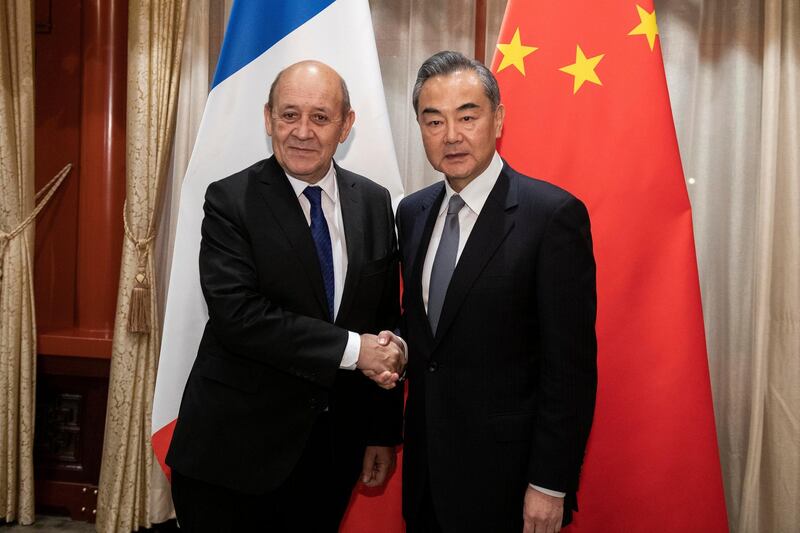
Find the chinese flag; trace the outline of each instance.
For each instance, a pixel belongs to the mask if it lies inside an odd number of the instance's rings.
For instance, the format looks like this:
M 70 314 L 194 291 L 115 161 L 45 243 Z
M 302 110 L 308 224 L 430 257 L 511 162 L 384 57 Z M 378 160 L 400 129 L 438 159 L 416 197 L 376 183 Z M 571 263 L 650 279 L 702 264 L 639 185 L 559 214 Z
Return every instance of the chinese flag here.
M 653 2 L 578 0 L 559 2 L 546 0 L 509 0 L 492 68 L 498 78 L 507 114 L 499 152 L 516 171 L 560 185 L 584 201 L 590 212 L 598 273 L 598 352 L 599 382 L 596 414 L 583 469 L 574 532 L 728 531 L 714 421 L 690 209 L 669 102 Z

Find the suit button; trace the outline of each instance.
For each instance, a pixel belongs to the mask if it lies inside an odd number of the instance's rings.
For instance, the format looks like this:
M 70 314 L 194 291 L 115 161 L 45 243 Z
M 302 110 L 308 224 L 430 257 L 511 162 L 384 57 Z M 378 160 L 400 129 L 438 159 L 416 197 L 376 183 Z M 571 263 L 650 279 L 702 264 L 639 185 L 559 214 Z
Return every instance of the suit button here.
M 309 402 L 311 409 L 316 409 L 318 402 L 315 398 L 312 398 Z
M 438 368 L 438 363 L 435 361 L 430 362 L 430 363 L 428 368 L 429 372 L 436 372 Z

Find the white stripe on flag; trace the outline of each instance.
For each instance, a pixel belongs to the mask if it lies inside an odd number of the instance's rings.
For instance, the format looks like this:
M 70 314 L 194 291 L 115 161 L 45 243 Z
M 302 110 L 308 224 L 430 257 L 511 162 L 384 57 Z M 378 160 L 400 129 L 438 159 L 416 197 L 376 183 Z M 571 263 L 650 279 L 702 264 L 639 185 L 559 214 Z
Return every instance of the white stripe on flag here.
M 195 357 L 207 316 L 207 311 L 200 289 L 198 263 L 203 200 L 207 186 L 270 155 L 271 149 L 266 136 L 263 118 L 263 108 L 270 83 L 281 69 L 302 59 L 316 59 L 328 64 L 338 71 L 347 83 L 357 120 L 348 140 L 337 152 L 336 159 L 343 167 L 365 175 L 390 190 L 395 206 L 403 192 L 392 139 L 369 9 L 367 0 L 338 0 L 218 85 L 210 93 L 181 192 L 177 231 L 167 301 L 152 421 L 153 434 L 177 418 L 183 390 Z

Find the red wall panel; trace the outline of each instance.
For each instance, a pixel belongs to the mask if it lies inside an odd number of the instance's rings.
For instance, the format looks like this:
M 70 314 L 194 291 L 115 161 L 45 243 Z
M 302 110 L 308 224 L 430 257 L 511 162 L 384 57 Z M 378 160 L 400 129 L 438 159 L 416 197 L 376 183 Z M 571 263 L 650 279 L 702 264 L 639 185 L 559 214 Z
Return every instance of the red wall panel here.
M 37 4 L 36 67 L 36 183 L 38 191 L 66 162 L 74 163 L 73 171 L 37 221 L 35 256 L 35 287 L 40 354 L 109 358 L 115 311 L 123 235 L 122 210 L 125 191 L 125 113 L 127 30 L 127 3 L 123 0 L 39 0 Z

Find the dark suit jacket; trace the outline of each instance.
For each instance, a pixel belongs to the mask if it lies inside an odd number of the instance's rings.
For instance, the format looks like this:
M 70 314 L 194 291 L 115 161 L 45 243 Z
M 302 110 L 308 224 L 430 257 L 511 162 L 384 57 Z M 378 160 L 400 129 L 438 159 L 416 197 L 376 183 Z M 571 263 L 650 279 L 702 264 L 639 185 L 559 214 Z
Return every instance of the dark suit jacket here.
M 316 417 L 328 407 L 334 424 L 337 450 L 346 450 L 350 460 L 359 466 L 365 445 L 394 445 L 401 441 L 402 397 L 400 389 L 385 392 L 357 371 L 339 369 L 349 330 L 361 333 L 395 329 L 399 314 L 399 273 L 392 209 L 388 191 L 367 179 L 336 166 L 336 171 L 346 242 L 348 265 L 342 300 L 335 324 L 329 322 L 321 272 L 309 226 L 284 171 L 273 157 L 210 185 L 206 194 L 200 256 L 201 284 L 210 314 L 185 391 L 166 463 L 186 476 L 248 493 L 262 493 L 282 485 L 298 460 Z
M 570 515 L 593 414 L 596 388 L 595 271 L 588 214 L 583 204 L 563 189 L 523 176 L 505 165 L 480 214 L 458 262 L 445 299 L 436 336 L 432 335 L 422 298 L 422 269 L 436 216 L 444 196 L 444 183 L 434 184 L 402 200 L 397 215 L 404 284 L 402 331 L 409 348 L 403 479 L 403 508 L 407 521 L 416 516 L 427 475 L 438 519 L 446 532 L 522 532 L 522 503 L 528 483 L 569 493 L 564 514 Z

